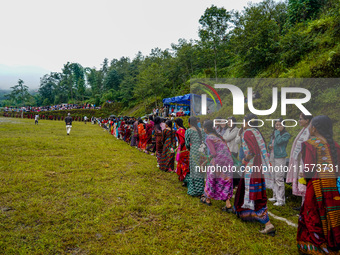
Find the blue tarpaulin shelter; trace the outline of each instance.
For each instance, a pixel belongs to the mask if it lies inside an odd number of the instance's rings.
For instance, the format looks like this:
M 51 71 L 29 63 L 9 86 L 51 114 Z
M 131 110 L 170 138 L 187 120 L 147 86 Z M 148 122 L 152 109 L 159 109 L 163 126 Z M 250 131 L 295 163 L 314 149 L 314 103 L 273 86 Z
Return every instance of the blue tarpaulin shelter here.
M 191 94 L 185 94 L 187 95 L 173 97 L 169 98 L 164 98 L 163 100 L 163 104 L 166 105 L 174 104 L 181 105 L 186 105 L 190 106 L 190 104 Z
M 173 97 L 169 98 L 164 98 L 163 100 L 163 104 L 166 105 L 181 105 L 191 107 L 189 106 L 194 107 L 196 115 L 200 114 L 201 106 L 201 97 L 200 95 L 192 94 L 185 94 L 187 95 Z M 214 105 L 214 100 L 207 98 L 207 105 L 210 109 L 213 112 L 219 110 L 221 107 L 219 100 L 216 101 L 217 105 Z

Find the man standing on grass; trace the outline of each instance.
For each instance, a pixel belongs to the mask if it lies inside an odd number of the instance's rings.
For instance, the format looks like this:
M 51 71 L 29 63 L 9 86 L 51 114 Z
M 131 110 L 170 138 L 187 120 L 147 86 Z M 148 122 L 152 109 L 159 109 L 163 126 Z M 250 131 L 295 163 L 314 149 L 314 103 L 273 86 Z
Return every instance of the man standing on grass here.
M 35 125 L 39 124 L 38 123 L 39 115 L 37 113 L 35 116 Z
M 65 118 L 66 128 L 67 134 L 68 136 L 70 132 L 72 127 L 72 116 L 71 118 L 70 113 L 67 114 L 69 115 Z

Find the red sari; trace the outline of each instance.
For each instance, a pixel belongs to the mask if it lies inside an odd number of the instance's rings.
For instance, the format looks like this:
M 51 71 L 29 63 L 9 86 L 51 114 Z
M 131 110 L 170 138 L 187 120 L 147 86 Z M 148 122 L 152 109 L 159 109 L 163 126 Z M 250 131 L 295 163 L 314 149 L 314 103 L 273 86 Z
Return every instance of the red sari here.
M 188 173 L 190 172 L 189 163 L 189 156 L 190 154 L 185 145 L 185 129 L 183 128 L 178 128 L 180 129 L 176 131 L 176 135 L 178 142 L 177 156 L 176 160 L 178 161 L 177 165 L 176 172 L 179 177 L 179 181 L 183 181 L 187 174 Z
M 152 135 L 154 127 L 154 122 L 152 121 L 149 122 L 151 123 L 146 124 L 146 128 L 147 142 L 147 150 L 151 152 L 153 151 L 154 147 L 152 139 Z
M 138 128 L 139 142 L 138 147 L 143 150 L 146 150 L 147 140 L 147 136 L 146 131 L 144 127 L 144 124 L 140 123 L 138 126 Z
M 249 221 L 257 221 L 265 225 L 269 220 L 268 212 L 267 207 L 267 200 L 265 184 L 265 180 L 262 169 L 260 171 L 256 171 L 251 173 L 249 188 L 249 199 L 254 202 L 254 209 L 246 208 L 244 207 L 246 190 L 244 174 L 245 176 L 245 172 L 243 172 L 243 176 L 240 180 L 237 191 L 235 195 L 234 208 L 237 214 L 242 220 Z M 249 150 L 248 155 L 254 155 L 253 162 L 253 166 L 262 166 L 262 151 L 257 140 L 252 131 L 246 130 L 243 136 L 245 142 Z M 264 140 L 261 146 L 265 148 Z
M 131 130 L 130 125 L 127 125 L 125 131 L 125 142 L 130 143 Z
M 157 163 L 160 164 L 160 161 L 163 148 L 162 135 L 162 130 L 157 128 L 158 127 L 154 127 L 156 147 L 156 151 Z
M 302 144 L 302 156 L 305 168 L 304 174 L 307 181 L 307 186 L 304 204 L 302 205 L 298 224 L 297 243 L 299 252 L 303 254 L 339 254 L 340 246 L 340 195 L 337 186 L 337 179 L 338 174 L 335 166 L 332 172 L 325 170 L 326 164 L 336 166 L 335 165 L 330 153 L 330 147 L 317 138 L 312 138 Z M 312 164 L 321 164 L 322 172 L 317 172 L 316 167 L 312 170 Z M 335 144 L 338 156 L 338 161 L 340 158 L 340 148 L 338 144 Z

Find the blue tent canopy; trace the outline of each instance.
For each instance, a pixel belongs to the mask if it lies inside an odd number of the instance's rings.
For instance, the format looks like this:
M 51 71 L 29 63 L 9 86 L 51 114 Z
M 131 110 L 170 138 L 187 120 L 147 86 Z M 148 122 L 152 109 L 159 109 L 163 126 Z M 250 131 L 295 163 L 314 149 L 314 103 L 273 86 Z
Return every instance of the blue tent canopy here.
M 201 95 L 191 94 L 185 94 L 187 95 L 173 97 L 169 98 L 164 98 L 163 100 L 163 104 L 168 106 L 173 105 L 174 105 L 181 106 L 179 105 L 190 107 L 188 112 L 190 111 L 195 112 L 195 115 L 200 115 L 201 113 Z M 207 107 L 210 112 L 214 112 L 219 110 L 221 107 L 220 101 L 218 100 L 214 101 L 213 99 L 209 98 L 207 98 Z
M 169 98 L 165 98 L 163 99 L 163 103 L 164 105 L 177 104 L 188 105 L 189 107 L 190 103 L 191 94 L 185 94 L 187 95 L 173 97 Z
M 200 95 L 192 94 L 185 94 L 187 95 L 173 97 L 169 98 L 164 98 L 163 100 L 163 104 L 166 105 L 175 104 L 182 105 L 186 105 L 190 106 L 190 102 L 192 98 L 192 96 L 196 98 L 201 98 L 201 96 Z M 213 101 L 212 99 L 208 98 L 206 99 L 209 101 Z M 216 102 L 219 103 L 219 101 Z

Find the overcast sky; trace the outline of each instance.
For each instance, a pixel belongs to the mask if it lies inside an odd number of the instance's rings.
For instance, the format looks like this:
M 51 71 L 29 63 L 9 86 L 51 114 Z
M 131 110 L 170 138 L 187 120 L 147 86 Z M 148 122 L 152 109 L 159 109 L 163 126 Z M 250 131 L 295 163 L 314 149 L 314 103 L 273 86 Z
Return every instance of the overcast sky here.
M 170 1 L 154 0 L 134 0 L 126 1 L 118 0 L 18 0 L 3 0 L 0 4 L 0 88 L 8 88 L 16 84 L 19 78 L 23 79 L 30 88 L 39 88 L 39 78 L 44 74 L 52 71 L 59 72 L 67 61 L 80 63 L 83 67 L 94 67 L 99 68 L 105 57 L 110 60 L 124 56 L 132 58 L 140 51 L 146 56 L 156 47 L 163 49 L 170 48 L 171 43 L 177 43 L 179 38 L 192 39 L 198 39 L 199 18 L 204 13 L 205 9 L 213 4 L 219 7 L 224 7 L 228 10 L 242 10 L 249 0 L 218 0 L 214 1 L 202 0 L 174 0 Z M 254 4 L 261 0 L 252 0 Z

